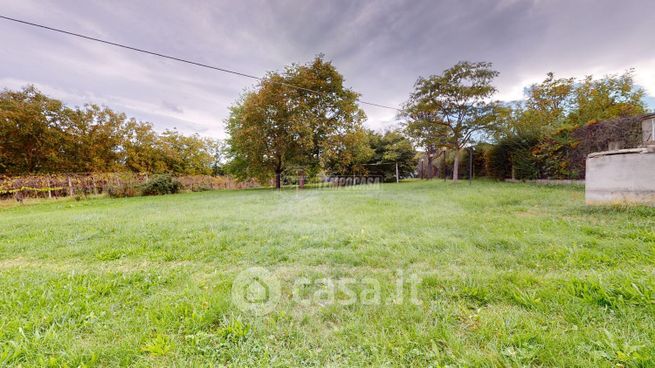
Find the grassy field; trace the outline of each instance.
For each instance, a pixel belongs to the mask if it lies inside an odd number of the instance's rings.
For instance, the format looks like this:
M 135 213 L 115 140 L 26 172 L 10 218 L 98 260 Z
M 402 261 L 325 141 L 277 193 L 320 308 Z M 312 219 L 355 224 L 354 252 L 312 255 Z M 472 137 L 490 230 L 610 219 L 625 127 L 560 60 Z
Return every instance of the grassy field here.
M 52 366 L 168 366 L 172 365 L 309 366 L 655 366 L 655 208 L 586 208 L 583 203 L 583 189 L 483 182 L 452 184 L 438 181 L 386 184 L 379 190 L 308 190 L 303 192 L 258 190 L 191 193 L 170 196 L 47 202 L 0 208 L 0 365 Z M 281 285 L 281 298 L 270 314 L 259 316 L 241 310 L 232 300 L 232 284 L 239 273 L 253 266 L 265 267 Z M 319 298 L 304 302 L 294 299 L 294 281 L 302 276 L 311 281 L 303 295 L 311 295 L 324 289 L 319 279 L 355 279 L 352 289 L 360 296 L 371 287 L 364 279 L 379 281 L 381 303 L 328 303 Z M 419 276 L 415 286 L 403 284 L 403 299 L 393 302 L 400 274 Z M 343 290 L 337 290 L 336 301 L 344 300 Z M 415 292 L 420 304 L 406 296 Z

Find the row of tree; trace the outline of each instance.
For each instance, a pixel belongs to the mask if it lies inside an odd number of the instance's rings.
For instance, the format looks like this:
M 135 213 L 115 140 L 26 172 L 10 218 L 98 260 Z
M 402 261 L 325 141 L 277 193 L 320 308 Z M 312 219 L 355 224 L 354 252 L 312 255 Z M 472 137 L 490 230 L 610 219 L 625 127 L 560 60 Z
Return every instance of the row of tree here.
M 72 108 L 55 99 L 48 97 L 30 85 L 19 91 L 6 90 L 0 93 L 0 174 L 54 173 L 111 172 L 127 171 L 153 173 L 170 173 L 191 175 L 217 173 L 220 169 L 223 147 L 221 142 L 196 135 L 186 136 L 174 130 L 168 130 L 158 134 L 150 123 L 128 119 L 125 114 L 116 112 L 108 108 L 91 105 Z
M 396 178 L 395 162 L 401 176 L 410 176 L 414 170 L 415 151 L 411 143 L 397 130 L 380 133 L 362 128 L 364 115 L 355 102 L 358 95 L 342 86 L 342 78 L 328 62 L 318 59 L 311 65 L 289 67 L 284 74 L 285 83 L 272 73 L 257 91 L 246 94 L 233 109 L 227 127 L 230 133 L 229 150 L 223 141 L 205 138 L 195 135 L 185 136 L 172 129 L 158 134 L 150 123 L 137 121 L 111 109 L 94 105 L 73 108 L 45 95 L 32 86 L 16 91 L 6 90 L 0 93 L 0 174 L 11 175 L 69 173 L 103 173 L 128 171 L 138 173 L 170 173 L 178 175 L 224 174 L 226 169 L 240 179 L 256 178 L 265 183 L 272 175 L 314 175 L 318 173 L 347 174 L 355 173 L 384 176 L 386 181 Z M 300 91 L 284 83 L 303 84 L 308 89 L 319 88 L 326 96 Z M 226 154 L 230 157 L 229 165 L 225 166 Z
M 584 160 L 591 151 L 606 150 L 610 141 L 621 141 L 627 144 L 639 144 L 629 137 L 638 136 L 640 128 L 625 118 L 646 113 L 643 90 L 635 86 L 631 71 L 618 75 L 612 75 L 596 80 L 589 76 L 579 80 L 572 78 L 556 78 L 551 72 L 543 82 L 528 87 L 525 92 L 526 100 L 504 103 L 491 99 L 496 91 L 492 81 L 498 74 L 489 63 L 460 62 L 442 73 L 425 78 L 419 78 L 402 114 L 405 119 L 405 131 L 419 147 L 425 150 L 428 161 L 441 156 L 446 150 L 451 152 L 453 168 L 452 177 L 457 181 L 462 148 L 476 146 L 476 151 L 481 153 L 485 163 L 481 170 L 484 174 L 501 179 L 512 177 L 520 179 L 551 178 L 584 178 Z
M 14 174 L 48 172 L 102 172 L 123 171 L 183 174 L 217 174 L 225 171 L 241 179 L 257 179 L 263 183 L 274 177 L 277 188 L 285 175 L 350 174 L 382 175 L 386 180 L 413 175 L 416 169 L 417 147 L 428 161 L 437 158 L 452 165 L 449 175 L 458 180 L 463 149 L 475 146 L 479 156 L 473 160 L 479 171 L 498 178 L 575 177 L 584 171 L 584 158 L 590 149 L 596 149 L 606 143 L 600 139 L 615 139 L 625 128 L 619 123 L 606 130 L 599 121 L 645 114 L 644 92 L 635 86 L 631 71 L 598 79 L 557 78 L 550 73 L 543 82 L 527 87 L 525 100 L 509 103 L 494 100 L 494 79 L 499 75 L 488 62 L 461 62 L 439 74 L 419 78 L 399 115 L 404 122 L 400 129 L 378 133 L 364 128 L 365 114 L 358 104 L 359 94 L 344 86 L 344 78 L 331 63 L 318 56 L 308 64 L 287 66 L 283 71 L 268 73 L 257 86 L 243 94 L 231 108 L 225 127 L 229 136 L 225 143 L 193 135 L 185 136 L 172 129 L 157 134 L 151 124 L 130 119 L 107 108 L 94 105 L 72 108 L 44 95 L 32 87 L 0 93 L 0 173 Z
M 492 99 L 496 91 L 494 80 L 499 74 L 489 62 L 461 62 L 439 74 L 419 78 L 399 117 L 404 121 L 401 131 L 387 131 L 384 135 L 366 131 L 362 126 L 365 116 L 356 103 L 359 95 L 343 86 L 343 78 L 330 63 L 319 57 L 308 65 L 293 65 L 281 73 L 270 73 L 256 89 L 245 94 L 233 108 L 228 122 L 229 146 L 231 158 L 230 171 L 243 178 L 255 177 L 264 179 L 274 175 L 278 184 L 285 170 L 303 168 L 309 176 L 320 171 L 343 174 L 358 173 L 376 173 L 389 178 L 395 176 L 395 163 L 399 162 L 400 175 L 405 176 L 414 172 L 416 167 L 415 147 L 423 150 L 430 169 L 434 167 L 433 159 L 439 159 L 439 165 L 449 162 L 453 170 L 433 168 L 443 174 L 458 180 L 463 149 L 475 146 L 479 158 L 472 158 L 480 173 L 499 178 L 516 177 L 520 179 L 547 178 L 580 178 L 584 173 L 584 160 L 590 151 L 601 149 L 612 139 L 620 139 L 629 128 L 620 124 L 606 129 L 603 125 L 593 126 L 604 120 L 645 114 L 644 91 L 635 86 L 631 71 L 596 80 L 589 76 L 579 80 L 572 78 L 555 78 L 551 72 L 543 82 L 527 87 L 525 100 L 505 103 Z
M 488 175 L 499 178 L 513 177 L 519 179 L 551 178 L 556 179 L 584 179 L 586 158 L 589 153 L 606 150 L 612 142 L 630 147 L 636 147 L 642 143 L 641 126 L 638 120 L 630 118 L 645 114 L 644 91 L 634 84 L 632 70 L 620 75 L 611 75 L 597 80 L 589 76 L 579 80 L 572 78 L 557 78 L 550 72 L 544 81 L 526 88 L 526 99 L 502 107 L 496 118 L 498 126 L 491 134 L 491 144 L 479 145 L 487 158 Z

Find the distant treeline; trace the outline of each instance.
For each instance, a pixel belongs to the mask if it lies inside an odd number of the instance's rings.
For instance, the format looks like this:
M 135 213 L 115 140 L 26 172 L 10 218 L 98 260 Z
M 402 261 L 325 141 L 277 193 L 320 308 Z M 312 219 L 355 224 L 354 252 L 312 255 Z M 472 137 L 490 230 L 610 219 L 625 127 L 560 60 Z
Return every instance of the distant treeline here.
M 5 90 L 0 93 L 0 174 L 10 175 L 48 173 L 124 172 L 159 173 L 171 173 L 177 175 L 200 175 L 219 174 L 222 149 L 222 142 L 201 137 L 197 134 L 186 136 L 174 130 L 167 130 L 162 133 L 155 132 L 151 123 L 139 121 L 105 107 L 92 104 L 73 108 L 45 95 L 31 85 L 18 91 Z
M 556 77 L 550 72 L 544 81 L 526 87 L 524 100 L 507 103 L 490 100 L 496 90 L 492 83 L 497 74 L 490 63 L 461 62 L 437 75 L 419 78 L 402 112 L 403 128 L 377 132 L 364 129 L 365 115 L 357 103 L 357 93 L 343 86 L 343 78 L 331 64 L 318 56 L 312 63 L 291 66 L 282 73 L 271 73 L 253 90 L 240 97 L 231 109 L 226 123 L 229 139 L 224 142 L 194 135 L 185 136 L 172 129 L 157 133 L 151 124 L 93 104 L 73 108 L 46 96 L 31 86 L 15 91 L 6 90 L 0 93 L 0 175 L 15 175 L 53 173 L 110 173 L 123 172 L 183 175 L 217 175 L 227 173 L 243 181 L 255 178 L 262 184 L 274 178 L 277 186 L 286 176 L 349 175 L 375 175 L 391 181 L 416 174 L 423 178 L 457 176 L 468 172 L 469 151 L 474 175 L 505 179 L 585 179 L 585 158 L 589 153 L 614 148 L 635 147 L 642 143 L 640 120 L 647 111 L 643 89 L 635 85 L 631 71 L 598 79 L 588 76 L 581 79 Z M 323 91 L 321 95 L 309 94 L 289 85 L 300 85 L 307 89 Z M 417 156 L 415 146 L 424 151 Z

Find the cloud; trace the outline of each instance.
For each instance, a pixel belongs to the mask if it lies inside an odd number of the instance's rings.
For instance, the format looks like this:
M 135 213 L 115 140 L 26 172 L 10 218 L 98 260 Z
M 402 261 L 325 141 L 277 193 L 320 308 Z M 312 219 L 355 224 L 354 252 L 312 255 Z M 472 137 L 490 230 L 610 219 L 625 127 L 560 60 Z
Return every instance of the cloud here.
M 118 5 L 110 2 L 61 0 L 42 1 L 28 0 L 3 3 L 3 14 L 207 63 L 258 75 L 294 62 L 304 62 L 323 52 L 346 78 L 346 84 L 362 94 L 362 100 L 398 107 L 406 100 L 417 77 L 438 73 L 460 60 L 492 61 L 501 74 L 497 80 L 498 98 L 512 100 L 522 97 L 524 87 L 544 79 L 546 73 L 551 71 L 561 77 L 616 73 L 634 67 L 636 80 L 652 98 L 655 94 L 655 58 L 649 45 L 655 44 L 652 22 L 643 15 L 655 12 L 655 2 L 650 1 L 482 0 L 468 0 L 437 2 L 431 0 L 329 1 L 292 0 L 273 2 L 262 0 L 226 1 L 159 1 L 156 6 L 145 0 L 125 2 Z M 4 87 L 17 88 L 16 83 L 32 83 L 71 104 L 100 103 L 153 123 L 158 130 L 175 127 L 185 132 L 197 132 L 203 135 L 224 136 L 223 124 L 231 105 L 244 89 L 255 83 L 251 80 L 97 44 L 0 20 L 3 46 L 0 50 L 0 80 Z M 369 127 L 381 129 L 397 123 L 395 111 L 363 106 L 367 114 Z
M 161 104 L 163 108 L 164 108 L 173 112 L 181 114 L 184 113 L 184 110 L 179 106 L 171 102 L 163 100 Z

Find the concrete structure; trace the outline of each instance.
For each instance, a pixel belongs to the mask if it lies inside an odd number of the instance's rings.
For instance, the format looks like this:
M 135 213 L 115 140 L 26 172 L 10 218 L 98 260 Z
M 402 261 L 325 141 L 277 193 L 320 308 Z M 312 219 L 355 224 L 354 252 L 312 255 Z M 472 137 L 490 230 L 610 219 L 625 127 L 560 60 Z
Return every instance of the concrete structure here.
M 651 144 L 655 144 L 655 114 L 648 116 L 642 121 L 643 137 L 643 141 L 645 145 Z
M 642 124 L 643 138 L 643 143 L 641 148 L 617 150 L 590 154 L 587 158 L 586 165 L 586 204 L 612 204 L 635 203 L 655 206 L 655 113 L 640 118 Z
M 655 206 L 655 153 L 648 153 L 646 149 L 629 149 L 631 150 L 610 151 L 589 155 L 587 160 L 586 177 L 586 204 L 612 204 L 637 203 Z

